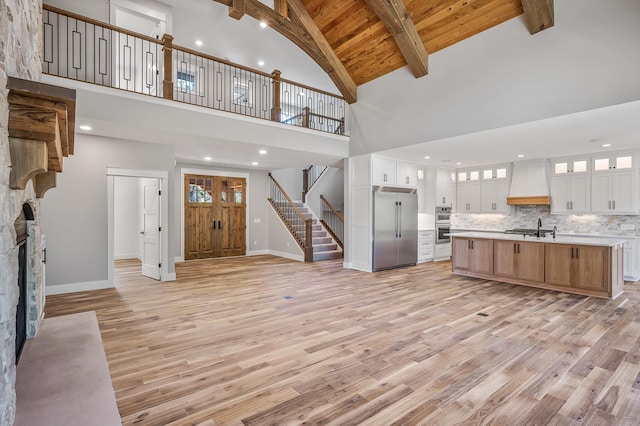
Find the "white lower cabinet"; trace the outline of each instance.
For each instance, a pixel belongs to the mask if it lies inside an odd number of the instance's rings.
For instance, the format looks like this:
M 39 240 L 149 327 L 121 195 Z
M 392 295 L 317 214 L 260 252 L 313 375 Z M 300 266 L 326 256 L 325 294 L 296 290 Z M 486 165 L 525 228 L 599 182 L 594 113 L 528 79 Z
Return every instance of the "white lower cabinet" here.
M 418 244 L 417 259 L 417 263 L 423 263 L 434 259 L 434 230 L 422 230 L 418 232 Z

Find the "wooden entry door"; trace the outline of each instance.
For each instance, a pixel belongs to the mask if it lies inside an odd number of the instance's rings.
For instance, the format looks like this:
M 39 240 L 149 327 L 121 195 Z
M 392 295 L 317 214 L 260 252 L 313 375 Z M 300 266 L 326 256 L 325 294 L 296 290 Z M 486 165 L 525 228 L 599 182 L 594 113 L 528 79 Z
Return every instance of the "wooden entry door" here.
M 242 178 L 215 176 L 185 175 L 185 260 L 244 255 L 246 251 L 246 180 Z

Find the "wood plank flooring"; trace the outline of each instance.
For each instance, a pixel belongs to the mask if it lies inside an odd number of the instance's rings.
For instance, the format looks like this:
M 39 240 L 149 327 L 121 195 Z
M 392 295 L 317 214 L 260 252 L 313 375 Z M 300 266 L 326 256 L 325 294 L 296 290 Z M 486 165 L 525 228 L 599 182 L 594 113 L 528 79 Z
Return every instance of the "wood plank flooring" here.
M 517 425 L 640 424 L 640 283 L 627 283 L 623 295 L 612 301 L 451 275 L 448 261 L 371 274 L 342 269 L 342 260 L 302 263 L 270 256 L 189 262 L 176 265 L 177 282 L 157 282 L 140 276 L 139 263 L 118 261 L 115 289 L 47 297 L 47 317 L 96 310 L 120 414 L 124 425 L 287 425 L 291 424 L 372 425 Z

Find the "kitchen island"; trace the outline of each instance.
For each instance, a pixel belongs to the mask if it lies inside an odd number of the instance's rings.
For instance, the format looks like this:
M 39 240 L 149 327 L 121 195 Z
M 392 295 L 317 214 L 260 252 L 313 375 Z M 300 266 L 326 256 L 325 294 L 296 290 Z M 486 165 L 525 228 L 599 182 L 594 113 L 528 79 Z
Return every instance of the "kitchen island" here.
M 577 294 L 614 299 L 622 293 L 624 284 L 623 273 L 623 251 L 624 239 L 583 238 L 562 236 L 552 238 L 550 234 L 545 237 L 535 237 L 513 234 L 474 232 L 452 233 L 452 272 L 456 274 Z

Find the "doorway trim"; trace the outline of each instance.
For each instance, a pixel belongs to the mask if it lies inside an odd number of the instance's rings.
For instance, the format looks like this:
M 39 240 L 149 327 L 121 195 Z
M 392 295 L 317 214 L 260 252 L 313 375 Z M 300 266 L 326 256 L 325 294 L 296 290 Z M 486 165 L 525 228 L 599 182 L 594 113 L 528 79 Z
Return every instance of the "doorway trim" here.
M 185 175 L 191 174 L 209 176 L 221 176 L 241 178 L 246 178 L 246 198 L 245 221 L 247 228 L 245 235 L 245 244 L 248 249 L 249 245 L 249 229 L 250 181 L 250 173 L 217 170 L 190 168 L 182 168 L 180 172 L 181 173 L 180 188 L 180 222 L 181 226 L 180 231 L 180 252 L 178 257 L 177 255 L 174 262 L 184 262 L 185 241 L 184 240 L 185 236 L 184 231 L 185 226 L 184 219 L 185 214 L 184 209 L 184 187 Z
M 161 266 L 160 277 L 160 281 L 172 281 L 176 279 L 176 273 L 169 273 L 169 259 L 168 250 L 169 246 L 168 237 L 171 230 L 169 223 L 168 171 L 158 170 L 147 170 L 107 167 L 107 183 L 108 187 L 107 191 L 108 203 L 107 217 L 108 227 L 108 275 L 107 280 L 110 287 L 114 287 L 114 181 L 116 176 L 122 177 L 145 178 L 157 178 L 160 182 L 160 188 L 162 195 L 160 198 L 160 220 L 162 231 L 160 237 Z

